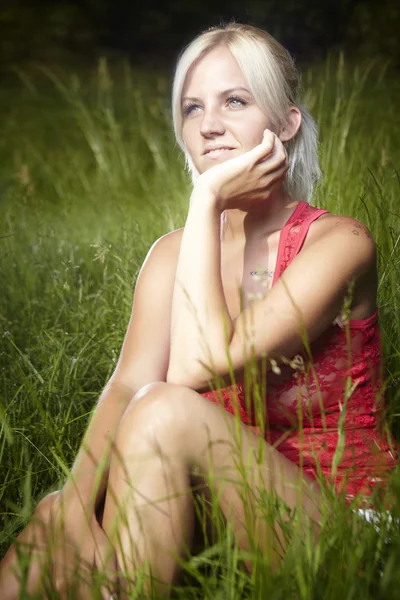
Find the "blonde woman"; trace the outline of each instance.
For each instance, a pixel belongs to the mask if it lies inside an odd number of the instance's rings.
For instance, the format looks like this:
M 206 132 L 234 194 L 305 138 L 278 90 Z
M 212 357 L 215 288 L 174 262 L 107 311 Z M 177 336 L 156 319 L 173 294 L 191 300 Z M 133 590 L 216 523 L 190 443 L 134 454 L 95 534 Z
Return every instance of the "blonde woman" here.
M 40 572 L 50 568 L 58 590 L 64 590 L 72 576 L 67 571 L 77 553 L 82 567 L 125 571 L 115 594 L 127 598 L 127 584 L 144 565 L 160 593 L 168 593 L 179 572 L 179 557 L 185 557 L 193 539 L 194 515 L 192 489 L 195 482 L 203 494 L 215 491 L 223 516 L 232 526 L 240 549 L 251 550 L 254 540 L 260 553 L 277 552 L 283 537 L 278 522 L 273 532 L 260 514 L 262 488 L 276 495 L 293 512 L 299 505 L 317 529 L 321 516 L 321 482 L 333 483 L 332 460 L 338 441 L 338 421 L 345 404 L 346 444 L 334 477 L 337 493 L 368 498 L 378 480 L 383 481 L 395 464 L 396 455 L 377 427 L 383 405 L 378 403 L 380 355 L 375 244 L 368 229 L 356 219 L 334 215 L 310 205 L 314 181 L 319 179 L 316 124 L 301 101 L 299 75 L 288 52 L 266 32 L 247 25 L 231 24 L 203 32 L 185 49 L 178 60 L 173 87 L 173 120 L 177 139 L 185 155 L 194 182 L 185 227 L 159 238 L 150 249 L 137 281 L 131 317 L 117 367 L 101 395 L 69 478 L 62 490 L 46 497 L 37 507 L 36 517 L 17 539 L 32 543 L 37 552 L 27 575 L 28 590 L 38 589 Z M 17 598 L 20 585 L 13 569 L 17 563 L 15 547 L 10 548 L 2 564 L 0 597 Z M 67 541 L 57 545 L 46 568 L 41 560 L 52 533 Z M 251 493 L 244 502 L 243 479 L 237 464 L 244 464 Z M 252 385 L 245 386 L 245 368 L 252 364 Z M 255 391 L 266 374 L 261 404 Z M 88 597 L 84 585 L 76 597 Z M 150 595 L 150 578 L 144 587 Z M 252 559 L 245 564 L 251 572 Z

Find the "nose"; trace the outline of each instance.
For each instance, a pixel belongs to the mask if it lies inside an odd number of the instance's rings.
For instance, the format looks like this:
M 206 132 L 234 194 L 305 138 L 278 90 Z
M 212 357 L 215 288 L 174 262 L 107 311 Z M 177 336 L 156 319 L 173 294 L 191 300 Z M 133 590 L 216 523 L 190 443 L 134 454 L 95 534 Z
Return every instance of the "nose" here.
M 204 112 L 200 127 L 200 131 L 201 135 L 207 138 L 216 135 L 223 135 L 225 132 L 225 127 L 223 121 L 220 114 L 215 110 L 204 110 Z

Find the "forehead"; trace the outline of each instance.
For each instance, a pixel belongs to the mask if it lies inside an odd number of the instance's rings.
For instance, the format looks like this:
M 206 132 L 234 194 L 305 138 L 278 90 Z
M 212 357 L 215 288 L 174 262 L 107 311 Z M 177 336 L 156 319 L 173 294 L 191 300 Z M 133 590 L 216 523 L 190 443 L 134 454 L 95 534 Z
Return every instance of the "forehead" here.
M 214 49 L 196 61 L 190 68 L 186 77 L 182 92 L 182 96 L 198 96 L 202 93 L 218 92 L 220 90 L 248 85 L 246 80 L 236 60 L 227 47 L 219 47 Z

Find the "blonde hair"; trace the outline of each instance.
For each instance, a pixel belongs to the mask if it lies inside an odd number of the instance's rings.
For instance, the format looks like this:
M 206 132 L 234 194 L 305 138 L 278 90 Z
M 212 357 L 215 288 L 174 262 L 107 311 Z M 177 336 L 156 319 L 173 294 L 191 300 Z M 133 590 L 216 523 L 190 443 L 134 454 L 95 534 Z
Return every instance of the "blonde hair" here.
M 250 89 L 258 105 L 272 120 L 272 125 L 278 129 L 284 126 L 288 118 L 290 106 L 296 105 L 301 112 L 302 118 L 300 129 L 292 139 L 284 143 L 288 156 L 289 166 L 283 185 L 293 199 L 311 201 L 314 185 L 322 176 L 319 165 L 318 154 L 318 126 L 303 103 L 299 99 L 301 88 L 300 75 L 289 52 L 268 33 L 253 26 L 236 23 L 230 23 L 217 27 L 213 27 L 197 36 L 180 54 L 175 71 L 172 94 L 172 114 L 174 130 L 177 141 L 184 153 L 187 167 L 192 177 L 193 184 L 199 175 L 186 149 L 182 136 L 182 120 L 181 99 L 183 87 L 189 70 L 194 62 L 218 46 L 226 46 L 237 61 L 246 79 Z

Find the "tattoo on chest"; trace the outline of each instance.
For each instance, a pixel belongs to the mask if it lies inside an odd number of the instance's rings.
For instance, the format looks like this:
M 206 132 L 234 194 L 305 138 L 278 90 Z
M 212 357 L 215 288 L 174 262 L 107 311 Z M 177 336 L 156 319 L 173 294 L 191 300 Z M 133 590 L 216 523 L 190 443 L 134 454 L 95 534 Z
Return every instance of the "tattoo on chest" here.
M 272 278 L 274 275 L 274 270 L 258 270 L 250 272 L 250 275 L 255 278 L 260 278 L 265 277 Z
M 271 284 L 271 280 L 274 276 L 274 270 L 266 270 L 259 267 L 258 266 L 257 270 L 251 271 L 250 274 L 255 282 L 259 282 L 262 288 L 265 288 L 265 291 L 257 292 L 258 293 L 248 292 L 247 294 L 248 300 L 260 300 L 264 298 Z

